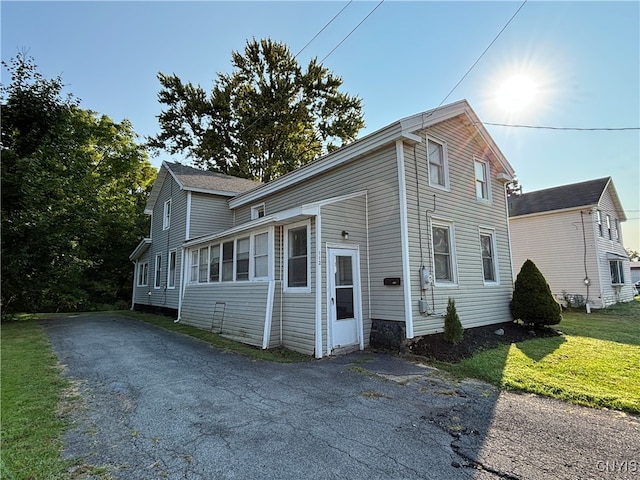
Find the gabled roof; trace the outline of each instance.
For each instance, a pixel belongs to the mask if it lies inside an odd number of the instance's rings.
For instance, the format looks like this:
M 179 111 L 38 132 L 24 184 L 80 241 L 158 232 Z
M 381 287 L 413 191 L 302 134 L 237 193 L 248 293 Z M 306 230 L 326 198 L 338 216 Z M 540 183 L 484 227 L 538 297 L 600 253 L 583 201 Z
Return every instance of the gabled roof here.
M 608 186 L 612 189 L 610 192 L 619 214 L 620 220 L 625 221 L 624 211 L 615 190 L 611 177 L 597 179 L 566 185 L 510 196 L 508 200 L 510 217 L 520 216 L 583 207 L 597 207 L 601 198 Z
M 460 115 L 466 116 L 469 125 L 474 126 L 477 132 L 486 143 L 499 162 L 503 178 L 513 178 L 515 173 L 513 168 L 495 143 L 474 111 L 465 99 L 460 101 L 404 118 L 334 151 L 306 165 L 284 175 L 256 189 L 242 193 L 229 200 L 230 207 L 235 208 L 257 200 L 265 196 L 317 175 L 367 154 L 372 151 L 401 139 L 415 144 L 424 140 L 414 133 Z
M 240 193 L 253 189 L 261 185 L 261 183 L 246 179 L 227 175 L 215 172 L 198 169 L 178 163 L 164 161 L 162 165 L 155 181 L 145 209 L 145 214 L 151 214 L 167 175 L 170 175 L 176 182 L 181 190 L 198 192 L 223 196 L 228 197 L 233 197 Z

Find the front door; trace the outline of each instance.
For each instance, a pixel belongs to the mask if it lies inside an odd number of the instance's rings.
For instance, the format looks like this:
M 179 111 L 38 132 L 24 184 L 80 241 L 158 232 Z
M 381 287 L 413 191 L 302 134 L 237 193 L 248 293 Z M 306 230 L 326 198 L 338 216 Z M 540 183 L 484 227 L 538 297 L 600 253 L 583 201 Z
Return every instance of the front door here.
M 328 248 L 328 315 L 329 321 L 330 349 L 334 348 L 361 344 L 361 334 L 362 330 L 361 319 L 361 304 L 358 249 Z

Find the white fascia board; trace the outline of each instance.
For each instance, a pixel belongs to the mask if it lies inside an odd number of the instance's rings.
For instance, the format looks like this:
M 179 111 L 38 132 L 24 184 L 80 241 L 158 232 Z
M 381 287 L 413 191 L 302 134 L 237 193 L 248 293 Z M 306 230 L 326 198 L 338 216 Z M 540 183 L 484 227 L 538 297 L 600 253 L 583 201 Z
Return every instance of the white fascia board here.
M 259 199 L 302 181 L 316 176 L 326 171 L 358 158 L 374 150 L 393 142 L 402 137 L 403 133 L 399 121 L 362 138 L 300 168 L 288 173 L 269 183 L 229 200 L 229 205 L 232 209 L 255 202 Z
M 138 259 L 146 250 L 152 242 L 151 238 L 143 238 L 141 241 L 129 257 L 129 261 L 134 261 Z
M 240 193 L 236 192 L 224 191 L 208 189 L 200 187 L 194 187 L 184 186 L 186 187 L 181 187 L 183 190 L 192 192 L 209 194 L 230 197 L 235 197 Z

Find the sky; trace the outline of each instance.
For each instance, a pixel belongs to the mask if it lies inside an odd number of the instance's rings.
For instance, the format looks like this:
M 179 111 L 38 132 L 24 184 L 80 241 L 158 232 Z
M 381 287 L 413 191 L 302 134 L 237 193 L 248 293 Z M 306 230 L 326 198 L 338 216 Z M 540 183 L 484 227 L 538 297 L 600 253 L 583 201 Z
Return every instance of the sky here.
M 640 2 L 472 1 L 292 1 L 230 2 L 214 1 L 178 2 L 161 1 L 39 2 L 1 0 L 1 60 L 8 61 L 19 52 L 28 52 L 46 78 L 61 76 L 68 92 L 81 100 L 81 107 L 110 116 L 114 121 L 130 120 L 141 141 L 160 132 L 156 116 L 163 110 L 156 97 L 160 89 L 157 73 L 173 74 L 210 91 L 217 73 L 231 73 L 231 51 L 243 51 L 248 40 L 266 38 L 285 43 L 303 66 L 315 57 L 343 80 L 342 91 L 362 98 L 365 126 L 360 137 L 405 117 L 462 99 L 467 99 L 515 170 L 524 192 L 611 176 L 628 218 L 622 226 L 625 247 L 640 252 L 640 38 Z M 517 110 L 506 108 L 498 93 L 512 77 L 518 76 L 513 99 L 526 105 Z M 190 160 L 164 155 L 150 158 L 157 168 L 163 160 Z M 558 129 L 504 126 L 492 124 L 554 127 Z M 6 69 L 2 69 L 2 84 L 8 83 Z

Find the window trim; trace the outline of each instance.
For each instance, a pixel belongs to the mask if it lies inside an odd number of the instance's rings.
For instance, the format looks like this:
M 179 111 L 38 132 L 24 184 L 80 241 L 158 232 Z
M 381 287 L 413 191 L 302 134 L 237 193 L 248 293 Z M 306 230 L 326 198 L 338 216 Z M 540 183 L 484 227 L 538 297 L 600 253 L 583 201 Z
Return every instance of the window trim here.
M 481 267 L 483 283 L 484 285 L 491 286 L 499 285 L 500 283 L 499 267 L 497 251 L 497 243 L 495 229 L 486 227 L 479 227 L 480 254 L 481 260 Z M 484 259 L 482 247 L 482 236 L 489 236 L 490 238 L 492 250 L 492 259 L 494 274 L 494 280 L 487 280 L 485 276 L 484 265 Z
M 491 185 L 490 164 L 487 160 L 478 158 L 474 156 L 473 160 L 474 170 L 474 182 L 476 199 L 482 202 L 486 202 L 490 203 L 492 200 L 491 189 Z M 478 196 L 478 181 L 484 182 L 484 186 L 486 191 L 486 197 Z M 480 181 L 477 177 L 476 168 L 476 164 L 483 166 L 484 179 Z
M 434 285 L 442 287 L 458 287 L 458 270 L 455 240 L 455 225 L 453 221 L 442 219 L 433 219 L 432 217 L 430 228 L 431 256 L 433 268 L 433 275 Z M 449 254 L 450 260 L 451 280 L 439 280 L 436 278 L 435 259 L 435 250 L 433 230 L 434 227 L 448 228 L 449 244 L 450 249 Z
M 148 261 L 138 262 L 137 280 L 136 287 L 143 287 L 148 286 L 148 279 L 149 263 Z
M 177 251 L 178 250 L 174 249 L 169 251 L 167 271 L 167 289 L 175 289 L 175 285 L 177 268 Z M 172 258 L 173 260 L 173 273 L 171 270 Z
M 265 202 L 258 204 L 251 207 L 251 219 L 253 220 L 261 218 L 265 216 L 266 216 Z M 260 211 L 262 211 L 262 215 L 260 215 Z
M 171 220 L 172 202 L 171 198 L 164 202 L 163 215 L 163 231 L 169 229 L 170 227 Z
M 611 281 L 611 286 L 620 286 L 625 285 L 624 269 L 624 265 L 622 260 L 616 260 L 610 259 L 609 262 Z M 614 276 L 611 271 L 613 264 L 616 264 L 616 271 L 618 278 L 619 282 L 615 282 Z
M 162 272 L 161 268 L 162 264 L 162 254 L 158 253 L 155 257 L 154 285 L 154 289 L 159 289 L 161 288 Z
M 426 136 L 426 146 L 427 168 L 428 182 L 430 186 L 447 191 L 451 190 L 450 189 L 448 163 L 448 154 L 446 142 L 430 136 Z M 442 172 L 444 183 L 443 185 L 432 182 L 431 167 L 431 163 L 429 157 L 429 141 L 439 145 L 440 145 L 442 153 Z
M 285 226 L 284 231 L 284 249 L 283 253 L 284 273 L 284 286 L 283 291 L 286 293 L 311 293 L 311 225 L 310 220 L 296 223 Z M 306 264 L 307 270 L 307 286 L 291 287 L 289 285 L 289 277 L 288 273 L 289 267 L 289 232 L 292 230 L 296 230 L 304 227 L 306 228 L 307 258 Z

